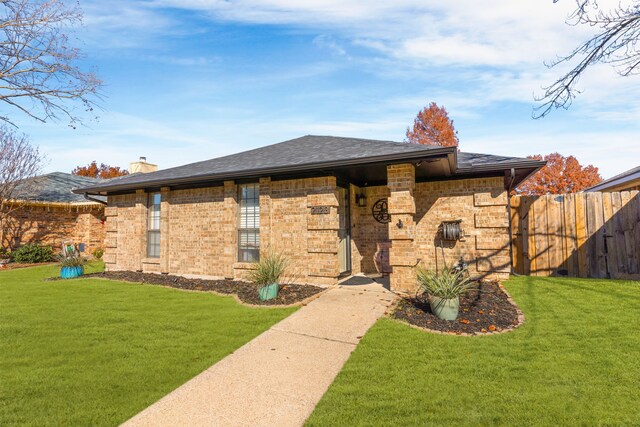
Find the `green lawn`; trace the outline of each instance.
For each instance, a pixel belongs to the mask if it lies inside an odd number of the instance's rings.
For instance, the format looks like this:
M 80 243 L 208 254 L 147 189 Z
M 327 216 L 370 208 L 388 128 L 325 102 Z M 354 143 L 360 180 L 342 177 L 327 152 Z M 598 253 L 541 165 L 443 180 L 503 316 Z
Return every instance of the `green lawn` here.
M 205 293 L 187 292 L 160 287 L 92 279 L 46 282 L 42 279 L 56 274 L 57 266 L 46 266 L 0 272 L 0 425 L 65 426 L 116 425 L 122 422 L 233 351 L 291 313 L 295 309 L 260 309 L 241 306 L 234 299 Z M 92 265 L 89 270 L 99 269 L 100 265 Z
M 441 336 L 420 331 L 388 319 L 382 319 L 368 332 L 308 421 L 310 426 L 372 425 L 640 425 L 640 282 L 575 279 L 535 278 L 520 277 L 504 284 L 525 313 L 526 323 L 515 331 L 501 335 L 477 337 Z

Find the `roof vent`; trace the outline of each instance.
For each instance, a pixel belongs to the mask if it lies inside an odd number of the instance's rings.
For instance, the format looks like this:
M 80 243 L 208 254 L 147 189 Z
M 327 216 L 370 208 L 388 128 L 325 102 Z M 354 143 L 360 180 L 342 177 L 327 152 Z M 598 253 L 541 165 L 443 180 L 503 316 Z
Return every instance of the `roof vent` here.
M 148 163 L 145 156 L 140 156 L 139 161 L 135 162 L 131 162 L 129 168 L 129 173 L 133 174 L 134 173 L 145 173 L 154 172 L 158 170 L 158 166 L 154 164 Z

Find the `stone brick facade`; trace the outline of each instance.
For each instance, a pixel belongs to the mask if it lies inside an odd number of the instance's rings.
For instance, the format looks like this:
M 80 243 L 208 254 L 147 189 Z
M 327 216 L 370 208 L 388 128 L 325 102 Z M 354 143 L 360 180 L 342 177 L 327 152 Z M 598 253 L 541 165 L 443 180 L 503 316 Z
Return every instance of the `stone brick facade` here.
M 63 241 L 71 241 L 85 244 L 85 255 L 90 256 L 95 249 L 104 247 L 105 230 L 107 226 L 103 223 L 104 213 L 104 207 L 100 204 L 66 204 L 60 203 L 54 204 L 34 203 L 32 204 L 24 204 L 12 211 L 3 227 L 2 246 L 15 248 L 28 243 L 35 243 L 52 246 L 56 249 L 60 248 Z
M 452 265 L 461 255 L 469 263 L 473 274 L 505 277 L 509 270 L 509 262 L 506 199 L 502 178 L 469 179 L 416 183 L 414 166 L 410 164 L 388 166 L 388 185 L 362 188 L 350 185 L 351 237 L 351 274 L 376 272 L 374 257 L 379 242 L 391 242 L 390 262 L 393 267 L 391 278 L 392 290 L 415 291 L 415 266 L 419 262 L 430 268 L 443 265 L 442 250 L 447 264 Z M 146 253 L 146 228 L 148 212 L 148 194 L 142 191 L 132 194 L 109 196 L 105 261 L 109 270 L 139 270 L 153 272 L 243 279 L 252 265 L 238 262 L 238 184 L 227 180 L 223 185 L 185 190 L 162 189 L 161 218 L 161 254 L 159 258 L 147 258 Z M 260 231 L 261 253 L 270 250 L 285 254 L 291 261 L 289 273 L 295 281 L 318 284 L 334 284 L 339 278 L 339 213 L 338 184 L 335 177 L 326 177 L 280 180 L 265 178 L 259 179 Z M 465 235 L 462 241 L 440 245 L 438 230 L 442 221 L 461 219 Z M 387 197 L 392 220 L 387 224 L 378 223 L 371 214 L 373 203 Z M 356 194 L 365 194 L 367 207 L 358 207 L 355 201 Z

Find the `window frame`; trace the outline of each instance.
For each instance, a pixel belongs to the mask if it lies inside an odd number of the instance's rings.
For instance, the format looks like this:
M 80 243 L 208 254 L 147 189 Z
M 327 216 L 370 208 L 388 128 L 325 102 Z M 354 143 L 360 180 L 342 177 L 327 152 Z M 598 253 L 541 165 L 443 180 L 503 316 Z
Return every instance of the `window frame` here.
M 161 233 L 161 212 L 162 196 L 161 192 L 151 192 L 148 193 L 147 226 L 147 235 L 146 254 L 148 258 L 160 258 L 160 253 L 161 249 L 160 245 Z M 155 199 L 157 195 L 158 202 L 157 204 Z
M 238 214 L 237 243 L 237 258 L 238 262 L 257 262 L 260 258 L 260 187 L 258 182 L 238 184 Z M 252 188 L 252 197 L 245 197 L 245 193 L 244 189 Z

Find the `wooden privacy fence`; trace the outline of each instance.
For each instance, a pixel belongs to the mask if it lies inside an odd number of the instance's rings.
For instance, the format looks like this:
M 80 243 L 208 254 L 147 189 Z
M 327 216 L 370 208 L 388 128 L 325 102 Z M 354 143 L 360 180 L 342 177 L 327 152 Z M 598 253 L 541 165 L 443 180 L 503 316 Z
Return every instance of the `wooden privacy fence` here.
M 511 221 L 513 236 L 513 256 L 514 270 L 517 274 L 544 276 L 554 275 L 599 278 L 640 279 L 640 195 L 638 191 L 603 193 L 598 192 L 540 196 L 515 196 L 511 198 Z

